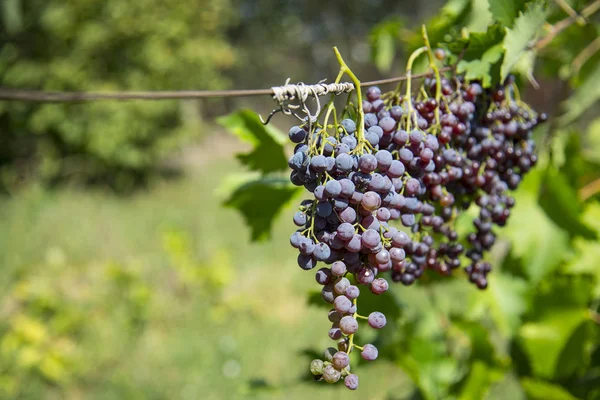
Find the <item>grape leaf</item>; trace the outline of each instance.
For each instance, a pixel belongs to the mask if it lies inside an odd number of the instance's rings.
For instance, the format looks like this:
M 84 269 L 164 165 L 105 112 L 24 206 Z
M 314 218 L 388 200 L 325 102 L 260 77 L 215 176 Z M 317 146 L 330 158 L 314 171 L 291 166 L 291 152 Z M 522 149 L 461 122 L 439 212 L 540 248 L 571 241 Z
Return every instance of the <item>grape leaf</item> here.
M 519 14 L 519 12 L 524 10 L 525 6 L 526 0 L 488 0 L 489 5 L 489 9 L 495 20 L 499 22 L 506 27 L 511 28 L 514 22 Z
M 470 10 L 470 14 L 468 20 L 465 25 L 468 30 L 477 32 L 485 30 L 493 21 L 493 16 L 490 11 L 487 0 L 472 0 Z
M 375 26 L 372 30 L 369 37 L 371 48 L 371 57 L 376 66 L 379 71 L 384 73 L 390 71 L 395 55 L 395 44 L 398 39 L 400 30 L 403 24 L 400 20 L 394 20 L 381 23 Z
M 510 372 L 505 374 L 504 378 L 500 381 L 493 384 L 492 385 L 485 398 L 486 400 L 499 399 L 522 400 L 526 400 L 526 396 L 519 382 L 513 373 Z
M 445 36 L 454 28 L 462 27 L 470 13 L 471 0 L 449 0 L 444 5 L 436 16 L 427 21 L 426 26 L 431 45 L 434 46 L 443 41 Z M 408 34 L 401 36 L 401 40 L 406 43 L 408 52 L 412 52 L 423 45 L 423 39 L 420 31 L 416 32 L 408 31 Z
M 469 374 L 458 398 L 458 400 L 474 400 L 483 399 L 488 391 L 492 383 L 501 379 L 502 375 L 498 373 L 498 370 L 491 368 L 481 361 L 475 361 L 471 366 Z
M 590 336 L 591 321 L 584 321 L 576 328 L 561 351 L 561 352 L 556 363 L 555 374 L 554 374 L 557 379 L 567 379 L 579 369 L 585 369 L 589 365 L 590 359 L 590 355 L 588 349 L 588 345 L 590 340 Z
M 520 190 L 515 193 L 516 205 L 512 210 L 511 221 L 504 230 L 505 236 L 511 239 L 513 255 L 522 260 L 525 273 L 533 283 L 537 283 L 545 276 L 559 266 L 568 248 L 568 234 L 562 230 L 547 216 L 539 205 L 536 197 L 537 183 L 540 177 L 540 171 L 532 171 L 524 181 Z
M 218 118 L 217 122 L 226 128 L 229 132 L 233 134 L 243 141 L 254 146 L 250 152 L 235 156 L 252 171 L 259 171 L 264 174 L 277 171 L 285 170 L 287 167 L 287 158 L 284 152 L 285 137 L 277 130 L 271 126 L 267 126 L 263 125 L 257 115 L 252 111 L 245 108 L 234 113 Z
M 588 125 L 586 141 L 587 142 L 585 146 L 582 150 L 582 156 L 588 161 L 600 164 L 600 118 L 597 118 Z
M 497 83 L 499 80 L 497 74 L 493 73 L 493 65 L 502 58 L 503 50 L 502 46 L 499 44 L 488 49 L 481 57 L 481 59 L 475 59 L 471 61 L 461 60 L 456 68 L 459 73 L 464 73 L 467 80 L 480 80 L 483 87 L 490 87 L 493 83 Z
M 472 306 L 475 313 L 480 316 L 489 316 L 494 322 L 499 332 L 505 336 L 510 337 L 516 333 L 520 324 L 522 316 L 527 309 L 528 295 L 527 291 L 528 287 L 525 280 L 507 274 L 497 273 L 489 276 L 489 285 L 487 290 L 471 300 L 475 303 Z
M 534 373 L 538 376 L 550 379 L 554 376 L 555 371 L 558 367 L 557 362 L 562 350 L 577 327 L 587 319 L 587 313 L 584 308 L 574 309 L 554 309 L 544 318 L 536 322 L 532 322 L 523 324 L 519 332 L 519 337 L 526 352 L 529 356 Z
M 490 48 L 502 43 L 505 35 L 505 30 L 498 24 L 493 24 L 488 27 L 486 32 L 471 32 L 468 36 L 464 36 L 448 42 L 444 43 L 451 52 L 455 54 L 462 54 L 462 60 L 471 61 L 480 59 Z
M 595 71 L 590 74 L 580 86 L 563 104 L 565 112 L 559 119 L 559 123 L 564 126 L 575 120 L 596 103 L 600 98 L 600 68 L 596 68 Z
M 540 2 L 535 2 L 524 12 L 519 14 L 512 28 L 507 30 L 503 45 L 505 50 L 505 54 L 501 70 L 501 81 L 505 79 L 513 67 L 518 61 L 523 53 L 527 48 L 531 40 L 538 34 L 544 23 L 547 15 L 544 5 Z
M 230 194 L 223 204 L 228 207 L 238 210 L 242 215 L 247 224 L 251 229 L 251 239 L 254 241 L 269 239 L 272 222 L 279 213 L 302 189 L 294 186 L 286 178 L 273 178 L 263 177 L 243 181 L 237 186 L 229 190 Z
M 563 388 L 561 386 L 544 381 L 530 378 L 521 378 L 521 384 L 527 395 L 527 398 L 531 400 L 578 400 Z
M 583 210 L 582 204 L 579 199 L 574 185 L 570 184 L 565 176 L 557 171 L 554 167 L 550 166 L 547 170 L 539 192 L 539 203 L 549 217 L 566 232 L 572 235 L 579 235 L 593 240 L 596 236 L 594 232 L 579 220 Z

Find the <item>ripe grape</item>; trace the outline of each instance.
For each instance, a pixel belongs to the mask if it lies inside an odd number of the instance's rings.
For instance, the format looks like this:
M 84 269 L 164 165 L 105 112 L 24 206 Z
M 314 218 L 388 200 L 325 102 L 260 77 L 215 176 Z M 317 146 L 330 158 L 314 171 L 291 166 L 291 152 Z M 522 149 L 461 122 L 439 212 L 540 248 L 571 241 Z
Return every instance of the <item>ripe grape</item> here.
M 368 322 L 370 326 L 376 329 L 380 329 L 384 327 L 386 324 L 386 319 L 385 315 L 380 312 L 373 312 L 369 314 L 368 318 Z
M 378 349 L 374 346 L 371 344 L 365 344 L 361 353 L 362 358 L 368 361 L 372 361 L 378 358 Z

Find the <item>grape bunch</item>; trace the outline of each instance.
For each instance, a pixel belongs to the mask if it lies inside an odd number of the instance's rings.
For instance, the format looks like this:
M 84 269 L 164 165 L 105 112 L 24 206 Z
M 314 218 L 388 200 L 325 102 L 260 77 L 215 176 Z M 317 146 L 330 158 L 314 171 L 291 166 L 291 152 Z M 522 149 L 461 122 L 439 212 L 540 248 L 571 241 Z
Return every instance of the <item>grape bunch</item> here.
M 505 225 L 515 202 L 508 192 L 517 188 L 523 176 L 537 163 L 531 129 L 548 118 L 543 114 L 537 114 L 519 99 L 512 79 L 495 88 L 485 89 L 477 82 L 468 82 L 459 75 L 451 79 L 426 78 L 416 94 L 403 96 L 397 91 L 384 94 L 376 87 L 369 88 L 354 117 L 332 124 L 309 121 L 290 129 L 289 138 L 296 146 L 289 162 L 292 184 L 305 187 L 313 196 L 302 202 L 292 221 L 299 228 L 290 238 L 291 245 L 298 250 L 298 265 L 305 270 L 312 270 L 320 262 L 326 265 L 316 271 L 316 282 L 322 286 L 321 295 L 324 301 L 333 305 L 328 317 L 332 324 L 328 334 L 338 345 L 325 351 L 323 360 L 313 360 L 309 369 L 317 379 L 332 383 L 342 380 L 350 390 L 358 388 L 358 377 L 350 372 L 350 354 L 357 348 L 365 360 L 376 360 L 379 350 L 372 344 L 357 345 L 354 340 L 361 320 L 376 330 L 386 326 L 386 317 L 378 311 L 365 316 L 358 313 L 358 300 L 361 290 L 369 290 L 377 296 L 388 290 L 390 281 L 411 285 L 428 270 L 447 276 L 463 266 L 471 282 L 485 290 L 491 266 L 483 257 L 497 239 L 492 227 Z M 473 205 L 478 208 L 478 216 L 473 221 L 473 231 L 462 238 L 454 227 L 457 216 Z

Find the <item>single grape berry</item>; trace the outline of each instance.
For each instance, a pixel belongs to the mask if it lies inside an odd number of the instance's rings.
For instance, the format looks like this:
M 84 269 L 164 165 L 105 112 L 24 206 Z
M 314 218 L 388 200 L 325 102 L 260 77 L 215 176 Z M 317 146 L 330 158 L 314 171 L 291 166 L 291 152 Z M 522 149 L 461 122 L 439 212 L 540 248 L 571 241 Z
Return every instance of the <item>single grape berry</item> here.
M 330 383 L 334 383 L 338 381 L 341 377 L 341 373 L 332 366 L 334 365 L 327 365 L 327 366 L 323 368 L 323 378 L 326 382 Z
M 348 374 L 344 379 L 344 383 L 347 388 L 351 390 L 355 390 L 358 388 L 359 384 L 358 380 L 358 376 L 354 374 Z
M 378 356 L 378 350 L 374 345 L 370 344 L 365 344 L 361 353 L 362 358 L 368 361 L 374 361 Z
M 350 361 L 349 355 L 345 352 L 339 351 L 334 354 L 332 361 L 332 364 L 336 369 L 340 370 L 348 366 Z
M 384 327 L 386 324 L 386 319 L 385 315 L 380 312 L 372 312 L 368 317 L 368 322 L 370 326 L 376 329 L 380 329 Z
M 347 335 L 354 334 L 358 329 L 358 323 L 356 319 L 354 317 L 350 316 L 344 316 L 340 321 L 339 326 L 343 333 Z
M 310 370 L 313 375 L 322 375 L 323 373 L 324 365 L 323 361 L 318 359 L 315 359 L 311 361 L 310 366 Z

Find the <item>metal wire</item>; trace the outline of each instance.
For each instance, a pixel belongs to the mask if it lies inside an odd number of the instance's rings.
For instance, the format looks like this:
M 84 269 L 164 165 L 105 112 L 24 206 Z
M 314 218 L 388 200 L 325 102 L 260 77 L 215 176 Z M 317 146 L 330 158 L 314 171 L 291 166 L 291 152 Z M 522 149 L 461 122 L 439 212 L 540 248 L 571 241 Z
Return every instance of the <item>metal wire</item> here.
M 313 85 L 295 84 L 274 87 L 267 89 L 233 90 L 222 90 L 212 91 L 208 90 L 168 91 L 129 91 L 107 92 L 80 92 L 46 91 L 0 88 L 0 100 L 53 103 L 84 102 L 103 100 L 116 100 L 120 101 L 131 100 L 163 100 L 238 97 L 245 97 L 269 95 L 274 97 L 277 102 L 279 98 L 290 100 L 294 96 L 305 96 L 304 101 L 309 96 L 316 97 L 331 93 L 348 93 L 354 90 L 354 84 L 346 82 L 336 84 L 328 84 L 321 82 Z M 406 76 L 360 83 L 361 87 L 388 84 L 406 80 Z M 411 78 L 416 79 L 431 75 L 431 72 L 419 74 L 414 74 Z M 444 72 L 452 70 L 447 67 L 439 70 Z

